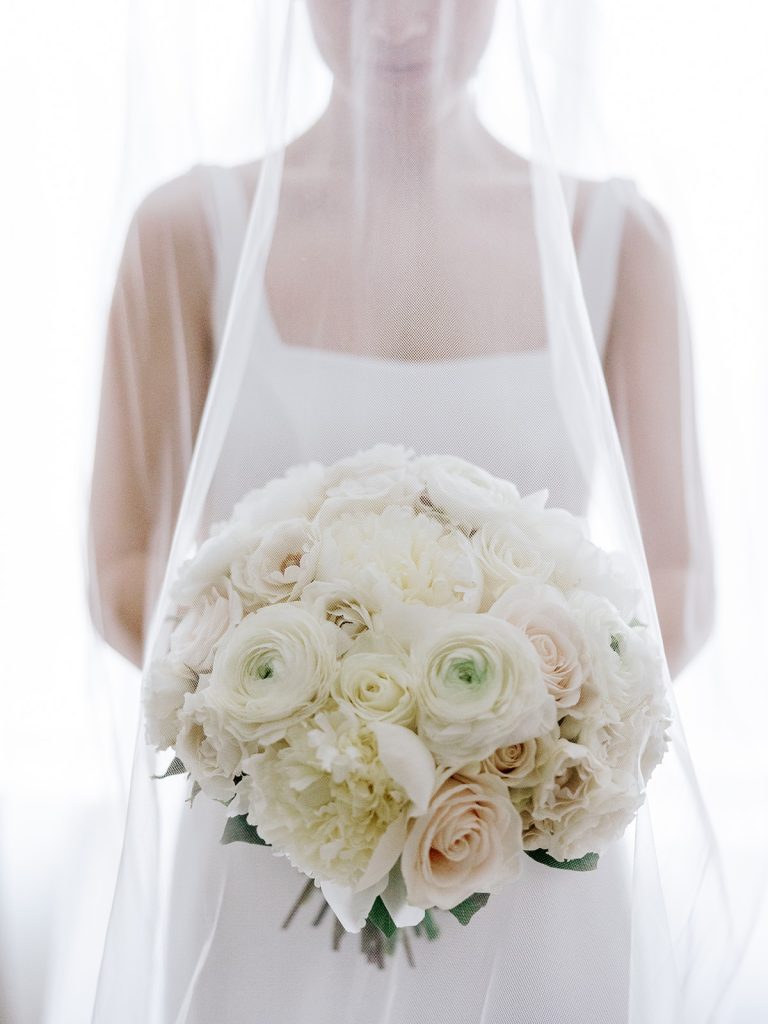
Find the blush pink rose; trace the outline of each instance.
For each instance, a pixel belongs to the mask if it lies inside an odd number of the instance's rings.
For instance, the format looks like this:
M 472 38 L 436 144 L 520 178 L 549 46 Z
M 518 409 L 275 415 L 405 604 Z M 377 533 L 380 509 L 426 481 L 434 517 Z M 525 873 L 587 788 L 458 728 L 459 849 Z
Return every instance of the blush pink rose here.
M 456 773 L 443 781 L 436 789 L 425 814 L 411 821 L 401 857 L 401 871 L 406 884 L 409 904 L 417 907 L 451 909 L 476 892 L 495 893 L 521 873 L 522 823 L 505 786 L 499 778 L 488 773 L 466 774 Z

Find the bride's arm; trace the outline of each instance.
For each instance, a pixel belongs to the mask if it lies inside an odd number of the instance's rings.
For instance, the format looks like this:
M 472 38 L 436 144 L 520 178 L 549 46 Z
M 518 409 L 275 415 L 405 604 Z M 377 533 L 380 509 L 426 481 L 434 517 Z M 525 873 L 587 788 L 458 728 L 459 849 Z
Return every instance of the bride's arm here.
M 604 361 L 606 381 L 632 485 L 671 675 L 674 679 L 702 647 L 712 630 L 714 615 L 713 560 L 697 440 L 693 371 L 687 313 L 670 232 L 657 210 L 635 192 L 627 211 L 612 323 Z
M 143 201 L 130 222 L 109 315 L 89 508 L 90 604 L 93 621 L 108 643 L 135 664 L 141 665 L 144 628 L 161 577 L 210 377 L 211 347 L 208 298 L 211 273 L 211 252 L 199 196 L 191 172 L 158 188 Z

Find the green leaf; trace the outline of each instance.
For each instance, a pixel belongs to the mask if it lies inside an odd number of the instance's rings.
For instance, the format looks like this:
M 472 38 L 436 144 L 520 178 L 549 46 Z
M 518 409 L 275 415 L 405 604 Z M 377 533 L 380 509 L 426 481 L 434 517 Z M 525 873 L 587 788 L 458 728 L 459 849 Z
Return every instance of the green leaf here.
M 193 783 L 192 789 L 190 795 L 186 801 L 191 808 L 197 795 L 201 792 L 201 787 L 196 779 Z
M 164 774 L 151 776 L 155 779 L 162 779 L 173 776 L 186 773 L 186 769 L 180 758 L 174 757 Z
M 396 926 L 380 896 L 377 896 L 375 901 L 367 917 L 367 921 L 378 929 L 387 938 L 391 937 L 396 931 Z
M 620 637 L 616 634 L 611 634 L 610 646 L 614 651 L 617 655 L 621 656 L 622 653 L 620 647 Z
M 597 868 L 599 857 L 598 853 L 588 853 L 581 858 L 563 861 L 559 861 L 550 856 L 545 850 L 539 849 L 531 851 L 525 851 L 530 857 L 540 863 L 550 867 L 576 871 L 591 871 Z
M 246 814 L 228 818 L 220 843 L 227 844 L 235 842 L 243 842 L 265 846 L 271 846 L 271 844 L 265 842 L 259 834 L 256 827 L 248 824 Z
M 429 910 L 426 910 L 422 923 L 428 940 L 433 940 L 439 938 L 440 930 L 433 916 Z
M 460 923 L 464 925 L 468 924 L 474 914 L 485 906 L 488 901 L 490 893 L 474 893 L 456 906 L 450 909 L 450 913 L 454 915 Z

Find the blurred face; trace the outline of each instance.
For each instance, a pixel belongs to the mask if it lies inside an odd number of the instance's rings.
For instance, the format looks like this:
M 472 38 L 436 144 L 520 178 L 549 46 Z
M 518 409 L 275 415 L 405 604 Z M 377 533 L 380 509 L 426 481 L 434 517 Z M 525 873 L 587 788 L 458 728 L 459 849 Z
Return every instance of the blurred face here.
M 306 0 L 319 51 L 340 85 L 367 98 L 377 94 L 401 97 L 408 92 L 432 92 L 443 96 L 461 91 L 474 71 L 485 49 L 492 29 L 497 0 Z

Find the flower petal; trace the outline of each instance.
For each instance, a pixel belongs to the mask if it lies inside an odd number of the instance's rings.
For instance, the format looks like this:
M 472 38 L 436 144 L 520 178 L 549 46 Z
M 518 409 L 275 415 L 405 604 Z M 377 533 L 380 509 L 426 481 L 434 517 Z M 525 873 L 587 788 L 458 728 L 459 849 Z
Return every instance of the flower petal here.
M 405 927 L 415 925 L 421 922 L 425 915 L 425 909 L 408 904 L 406 886 L 398 862 L 389 873 L 389 881 L 387 887 L 381 894 L 382 901 L 397 927 Z
M 363 891 L 355 892 L 349 887 L 329 881 L 320 882 L 320 887 L 326 900 L 346 931 L 356 933 L 361 931 L 368 915 L 376 899 L 386 888 L 388 880 L 386 873 L 383 877 Z
M 406 840 L 408 815 L 403 813 L 387 827 L 377 845 L 362 876 L 355 887 L 355 891 L 365 890 L 387 875 L 399 858 Z
M 434 789 L 435 781 L 435 765 L 431 753 L 415 733 L 405 727 L 374 719 L 369 724 L 377 739 L 379 756 L 384 766 L 394 781 L 404 789 L 413 804 L 412 814 L 420 815 L 425 812 Z

